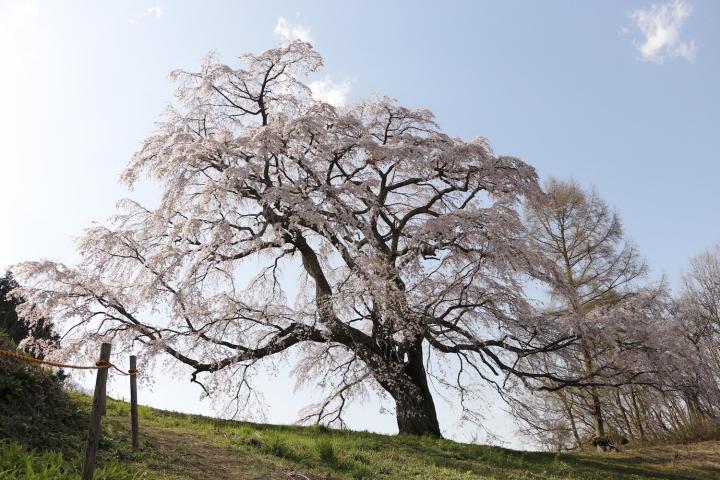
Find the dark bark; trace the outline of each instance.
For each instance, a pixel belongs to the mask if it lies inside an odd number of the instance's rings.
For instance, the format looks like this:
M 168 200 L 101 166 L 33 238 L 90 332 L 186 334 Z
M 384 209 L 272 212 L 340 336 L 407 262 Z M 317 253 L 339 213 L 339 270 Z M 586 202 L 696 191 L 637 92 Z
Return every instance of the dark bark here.
M 622 397 L 619 388 L 616 392 L 616 398 L 617 404 L 619 408 L 625 425 L 628 437 L 633 437 L 633 432 L 626 408 L 623 404 Z
M 429 390 L 426 390 L 421 397 L 407 396 L 401 395 L 396 398 L 396 416 L 399 434 L 416 435 L 429 435 L 435 437 L 441 438 L 441 434 L 437 418 L 434 402 L 430 394 Z
M 400 434 L 415 435 L 428 435 L 441 438 L 441 434 L 434 402 L 430 391 L 422 358 L 422 346 L 419 344 L 407 353 L 407 358 L 402 373 L 396 378 L 381 383 L 396 401 L 396 418 Z
M 604 419 L 600 399 L 594 387 L 591 391 L 592 409 L 592 413 L 594 424 L 595 436 L 601 439 L 605 437 L 605 432 Z M 605 451 L 607 446 L 598 444 L 596 448 L 600 451 Z
M 575 441 L 575 447 L 579 448 L 582 444 L 578 431 L 572 408 L 567 399 L 564 392 L 560 391 L 559 396 L 563 404 L 571 426 L 572 431 Z
M 637 426 L 639 434 L 641 440 L 645 441 L 645 430 L 643 425 L 642 420 L 644 413 L 640 409 L 636 396 L 634 388 L 631 391 L 631 398 L 633 403 L 634 413 L 633 415 L 635 419 Z
M 602 408 L 599 396 L 593 388 L 591 395 L 592 403 L 592 414 L 594 422 L 594 428 L 596 436 L 601 437 L 605 436 L 604 420 L 603 415 Z

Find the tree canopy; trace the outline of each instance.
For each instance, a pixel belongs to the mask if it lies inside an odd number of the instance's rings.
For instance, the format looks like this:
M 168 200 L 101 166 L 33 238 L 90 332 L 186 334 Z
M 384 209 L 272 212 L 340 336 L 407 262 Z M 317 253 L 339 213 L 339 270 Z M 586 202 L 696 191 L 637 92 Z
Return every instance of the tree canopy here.
M 500 388 L 509 376 L 552 390 L 608 383 L 609 366 L 585 369 L 541 368 L 549 354 L 577 344 L 583 337 L 568 319 L 536 311 L 523 289 L 530 280 L 551 284 L 557 292 L 570 292 L 572 286 L 523 222 L 522 205 L 546 202 L 533 168 L 517 158 L 497 155 L 483 137 L 468 142 L 443 132 L 429 110 L 408 108 L 385 96 L 338 109 L 314 98 L 302 79 L 322 66 L 321 56 L 307 43 L 297 41 L 256 55 L 244 54 L 233 67 L 209 55 L 198 72 L 176 71 L 177 99 L 126 168 L 121 179 L 132 188 L 144 175 L 163 186 L 162 200 L 154 209 L 126 199 L 109 224 L 88 228 L 78 245 L 83 259 L 77 267 L 46 261 L 21 263 L 23 313 L 31 318 L 50 317 L 65 325 L 67 351 L 94 353 L 93 341 L 107 340 L 140 350 L 146 361 L 162 353 L 192 368 L 191 379 L 207 391 L 229 394 L 242 407 L 254 399 L 253 370 L 280 358 L 293 358 L 297 382 L 318 385 L 325 390 L 324 400 L 305 411 L 306 419 L 341 424 L 345 405 L 371 390 L 393 399 L 400 433 L 441 435 L 430 385 L 455 393 L 467 414 L 485 382 Z M 600 265 L 606 277 L 615 275 L 619 266 Z M 296 282 L 284 280 L 283 271 L 300 271 Z

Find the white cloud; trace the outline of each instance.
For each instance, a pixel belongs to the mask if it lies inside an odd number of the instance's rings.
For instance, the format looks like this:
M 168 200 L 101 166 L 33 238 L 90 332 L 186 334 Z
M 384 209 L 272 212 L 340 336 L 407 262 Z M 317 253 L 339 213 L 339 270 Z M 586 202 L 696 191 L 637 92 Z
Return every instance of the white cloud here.
M 344 106 L 347 102 L 347 96 L 351 89 L 351 81 L 347 79 L 337 83 L 332 80 L 330 76 L 326 76 L 324 79 L 312 81 L 308 85 L 312 93 L 313 98 L 317 100 L 323 101 L 337 107 Z M 291 24 L 285 17 L 279 16 L 273 32 L 280 37 L 283 41 L 288 42 L 295 40 L 301 40 L 307 42 L 312 42 L 311 31 L 311 27 L 305 24 Z
M 49 33 L 47 13 L 41 9 L 36 1 L 18 0 L 11 0 L 4 3 L 0 0 L 0 56 L 4 68 L 8 71 L 17 72 L 12 75 L 5 75 L 4 82 L 13 79 L 24 78 L 25 67 L 20 68 L 16 66 L 21 64 L 27 65 L 36 60 L 35 53 L 43 52 L 43 56 L 47 52 Z M 0 87 L 0 99 L 4 93 L 9 93 Z M 0 79 L 1 86 L 4 79 Z
M 347 96 L 351 89 L 351 83 L 349 79 L 346 79 L 339 83 L 335 83 L 328 75 L 324 79 L 311 82 L 308 86 L 310 89 L 314 98 L 328 103 L 334 106 L 344 106 L 347 102 Z
M 162 7 L 158 6 L 152 6 L 154 7 L 147 8 L 142 14 L 137 17 L 132 18 L 128 19 L 128 22 L 133 25 L 139 24 L 142 19 L 149 16 L 158 19 L 162 16 L 163 12 Z
M 13 12 L 16 16 L 21 17 L 36 17 L 40 15 L 41 11 L 39 6 L 36 1 L 28 1 L 26 2 L 22 2 L 14 8 Z
M 146 13 L 155 17 L 156 18 L 160 18 L 162 15 L 162 8 L 159 6 L 155 6 L 148 8 L 146 11 Z
M 692 11 L 691 5 L 686 0 L 673 0 L 659 6 L 654 4 L 644 9 L 636 10 L 629 15 L 644 36 L 642 42 L 635 42 L 643 60 L 662 64 L 666 58 L 681 57 L 693 62 L 697 51 L 697 47 L 694 40 L 685 41 L 681 35 L 681 28 Z
M 273 32 L 286 41 L 292 41 L 298 39 L 307 42 L 312 42 L 311 33 L 311 29 L 309 26 L 301 24 L 290 24 L 285 17 L 279 16 Z

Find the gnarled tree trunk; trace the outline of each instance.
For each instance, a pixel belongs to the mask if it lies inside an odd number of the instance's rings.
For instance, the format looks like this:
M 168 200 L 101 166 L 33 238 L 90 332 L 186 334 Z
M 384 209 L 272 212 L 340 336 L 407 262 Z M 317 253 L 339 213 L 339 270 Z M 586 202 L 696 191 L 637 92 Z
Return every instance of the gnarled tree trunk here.
M 425 389 L 420 397 L 409 395 L 400 395 L 395 398 L 396 402 L 396 416 L 399 432 L 400 434 L 417 435 L 428 435 L 436 437 L 441 437 L 437 416 L 433 400 L 428 389 Z
M 396 402 L 396 418 L 400 434 L 417 435 L 429 435 L 438 438 L 442 437 L 440 430 L 433 398 L 430 391 L 422 358 L 422 344 L 418 345 L 407 353 L 407 359 L 401 374 L 396 378 L 382 381 L 381 385 L 387 390 Z

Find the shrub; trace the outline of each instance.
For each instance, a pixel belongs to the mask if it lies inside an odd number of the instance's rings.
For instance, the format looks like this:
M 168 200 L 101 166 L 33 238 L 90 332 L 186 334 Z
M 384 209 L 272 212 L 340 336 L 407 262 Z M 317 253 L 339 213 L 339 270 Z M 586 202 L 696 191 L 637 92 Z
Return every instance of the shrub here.
M 596 436 L 591 439 L 591 444 L 596 447 L 601 447 L 604 449 L 614 449 L 620 451 L 624 445 L 628 444 L 629 440 L 625 437 L 616 433 L 612 433 L 604 436 Z
M 316 449 L 321 460 L 326 463 L 330 464 L 334 464 L 337 460 L 333 444 L 329 439 L 325 438 L 321 438 L 316 441 Z
M 271 454 L 283 458 L 292 458 L 294 453 L 287 441 L 287 438 L 283 435 L 277 432 L 268 432 L 264 437 L 264 449 Z
M 10 358 L 0 357 L 0 438 L 18 442 L 28 448 L 51 449 L 68 451 L 77 450 L 81 445 L 88 419 L 62 388 L 62 378 L 48 370 Z M 15 346 L 6 336 L 0 336 L 0 348 L 7 350 L 14 350 Z

